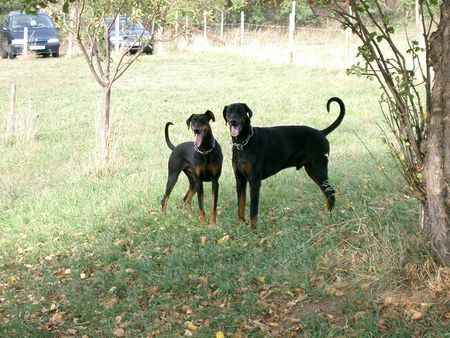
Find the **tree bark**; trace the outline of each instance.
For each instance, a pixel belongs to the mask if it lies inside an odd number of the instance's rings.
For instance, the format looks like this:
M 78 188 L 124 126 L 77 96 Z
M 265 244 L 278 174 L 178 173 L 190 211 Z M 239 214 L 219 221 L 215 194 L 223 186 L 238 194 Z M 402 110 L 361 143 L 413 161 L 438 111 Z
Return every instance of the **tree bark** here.
M 99 149 L 100 171 L 106 171 L 108 166 L 109 160 L 109 141 L 110 113 L 111 91 L 111 87 L 112 86 L 108 85 L 103 88 L 103 97 L 102 106 L 100 112 L 100 116 L 98 130 L 98 143 Z
M 435 78 L 432 90 L 430 120 L 426 151 L 424 174 L 427 198 L 424 210 L 424 227 L 431 235 L 433 246 L 444 265 L 450 266 L 450 237 L 449 222 L 450 200 L 450 0 L 443 0 L 441 7 L 441 14 L 440 21 L 437 31 L 432 34 L 430 49 L 430 65 L 434 68 Z

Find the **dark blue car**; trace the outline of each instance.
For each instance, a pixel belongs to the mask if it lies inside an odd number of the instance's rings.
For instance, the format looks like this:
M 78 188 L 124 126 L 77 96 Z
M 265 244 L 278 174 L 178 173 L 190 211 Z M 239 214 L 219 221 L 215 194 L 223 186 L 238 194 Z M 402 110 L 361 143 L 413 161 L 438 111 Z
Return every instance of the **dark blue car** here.
M 0 54 L 2 58 L 12 58 L 19 54 L 22 54 L 24 45 L 24 28 L 28 27 L 28 50 L 44 56 L 49 56 L 58 57 L 59 53 L 60 43 L 57 31 L 50 17 L 44 13 L 40 13 L 33 15 L 26 14 L 22 12 L 10 12 L 3 20 L 0 32 Z

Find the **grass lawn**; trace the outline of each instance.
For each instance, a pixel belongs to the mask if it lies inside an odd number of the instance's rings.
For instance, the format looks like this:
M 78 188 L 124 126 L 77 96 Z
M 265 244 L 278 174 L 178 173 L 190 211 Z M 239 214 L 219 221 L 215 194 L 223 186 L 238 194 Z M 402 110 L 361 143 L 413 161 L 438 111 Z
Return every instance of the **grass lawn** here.
M 114 85 L 112 103 L 113 169 L 110 175 L 99 177 L 94 174 L 95 121 L 102 93 L 82 58 L 64 59 L 0 60 L 0 132 L 5 131 L 11 83 L 17 85 L 18 134 L 16 143 L 0 142 L 0 337 L 46 336 L 107 337 L 183 336 L 210 337 L 221 331 L 227 337 L 302 336 L 407 337 L 414 336 L 441 337 L 449 333 L 448 292 L 449 272 L 434 265 L 427 238 L 420 237 L 418 203 L 406 197 L 404 183 L 382 142 L 382 121 L 378 102 L 379 92 L 377 84 L 337 72 L 278 65 L 222 53 L 171 53 L 161 56 L 144 56 Z M 302 124 L 323 129 L 338 117 L 337 105 L 327 114 L 325 104 L 330 96 L 340 96 L 348 108 L 342 125 L 328 136 L 331 146 L 329 179 L 338 192 L 336 207 L 331 219 L 325 211 L 323 196 L 303 170 L 288 169 L 262 182 L 258 229 L 237 223 L 237 203 L 232 170 L 230 137 L 221 114 L 225 104 L 245 101 L 254 113 L 252 121 L 255 126 Z M 224 166 L 220 184 L 218 225 L 201 225 L 196 216 L 197 203 L 190 212 L 180 203 L 188 187 L 187 178 L 181 176 L 170 198 L 168 216 L 161 215 L 160 202 L 165 188 L 169 150 L 164 140 L 164 125 L 168 120 L 174 123 L 170 130 L 173 144 L 194 139 L 184 122 L 193 113 L 202 113 L 208 109 L 215 113 L 214 133 L 224 152 Z M 209 210 L 210 184 L 205 185 L 207 215 Z M 31 132 L 24 126 L 32 120 Z

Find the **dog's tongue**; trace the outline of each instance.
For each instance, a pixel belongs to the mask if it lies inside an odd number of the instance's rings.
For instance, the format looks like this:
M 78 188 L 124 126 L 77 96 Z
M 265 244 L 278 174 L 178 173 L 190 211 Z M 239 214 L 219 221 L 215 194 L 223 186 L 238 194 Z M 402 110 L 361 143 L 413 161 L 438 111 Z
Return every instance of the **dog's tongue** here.
M 239 128 L 234 126 L 231 126 L 230 131 L 232 137 L 237 137 L 239 134 Z
M 194 143 L 195 147 L 198 147 L 196 148 L 200 147 L 200 146 L 202 142 L 202 136 L 199 132 L 199 134 L 195 134 L 195 138 Z

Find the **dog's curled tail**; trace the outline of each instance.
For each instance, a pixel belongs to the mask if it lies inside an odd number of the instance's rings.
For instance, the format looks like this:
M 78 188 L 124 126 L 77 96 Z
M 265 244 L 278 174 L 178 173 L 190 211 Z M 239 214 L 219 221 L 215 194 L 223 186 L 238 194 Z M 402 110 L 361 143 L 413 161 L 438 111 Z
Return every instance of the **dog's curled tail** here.
M 330 109 L 330 105 L 332 102 L 336 102 L 339 104 L 340 108 L 340 112 L 338 118 L 328 127 L 321 131 L 325 134 L 323 135 L 328 135 L 330 133 L 340 125 L 345 115 L 345 106 L 343 102 L 340 98 L 336 97 L 333 97 L 328 100 L 327 105 L 327 110 L 329 113 Z
M 165 139 L 168 146 L 171 150 L 174 150 L 175 146 L 170 140 L 169 137 L 169 126 L 174 124 L 171 122 L 167 122 L 165 126 Z

